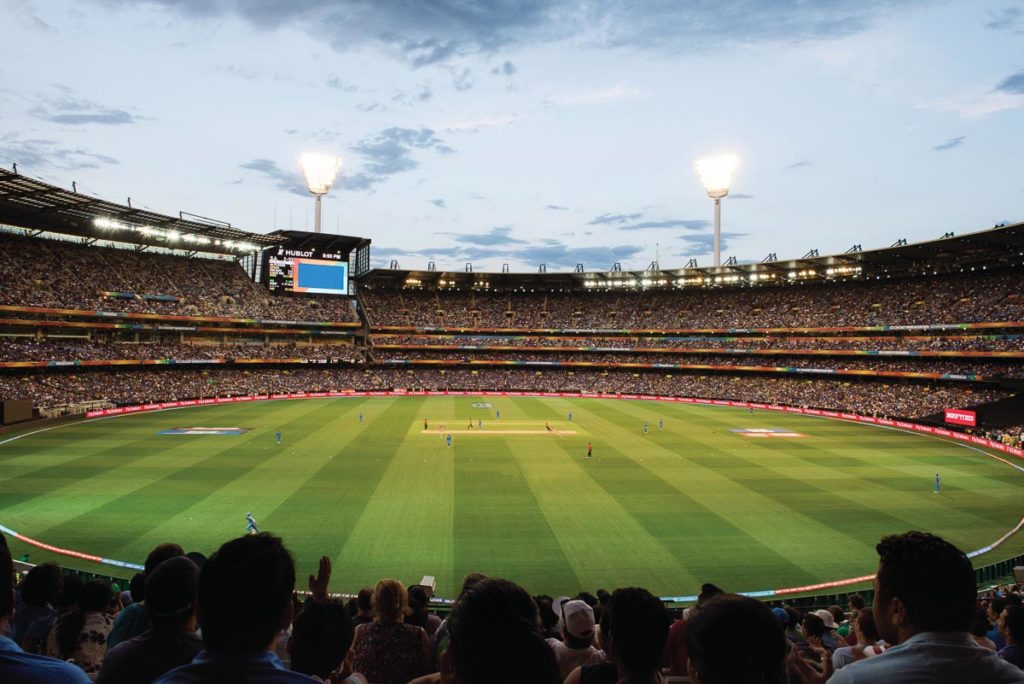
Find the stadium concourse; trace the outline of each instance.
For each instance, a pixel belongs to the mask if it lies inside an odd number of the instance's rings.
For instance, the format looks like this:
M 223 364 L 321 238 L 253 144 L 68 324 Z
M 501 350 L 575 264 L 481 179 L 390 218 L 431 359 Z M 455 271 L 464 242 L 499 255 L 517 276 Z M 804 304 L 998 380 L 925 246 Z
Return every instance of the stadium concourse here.
M 947 408 L 976 413 L 976 431 L 1009 446 L 1021 446 L 1023 425 L 1017 397 L 1024 384 L 1024 239 L 1020 225 L 884 250 L 769 264 L 637 273 L 495 274 L 378 270 L 358 275 L 353 297 L 273 294 L 236 255 L 136 249 L 128 237 L 100 241 L 54 226 L 47 231 L 4 228 L 0 236 L 0 401 L 28 400 L 39 417 L 74 415 L 101 408 L 222 397 L 350 390 L 528 391 L 700 398 L 839 411 L 939 425 Z M 659 672 L 703 682 L 905 681 L 855 678 L 873 657 L 893 644 L 912 644 L 876 662 L 911 671 L 934 653 L 959 681 L 1019 682 L 1024 618 L 1017 584 L 978 594 L 969 561 L 959 550 L 931 535 L 912 533 L 882 539 L 873 611 L 855 594 L 846 605 L 805 612 L 784 604 L 775 607 L 704 585 L 695 610 L 671 625 L 662 603 L 643 588 L 585 592 L 572 599 L 529 595 L 513 581 L 471 575 L 445 621 L 428 612 L 429 587 L 407 588 L 387 578 L 345 604 L 326 595 L 332 567 L 326 558 L 297 584 L 294 562 L 280 539 L 264 533 L 227 541 L 209 560 L 169 543 L 154 548 L 129 594 L 118 596 L 102 581 L 79 582 L 48 563 L 30 569 L 0 601 L 10 640 L 0 639 L 0 675 L 57 666 L 37 653 L 66 660 L 97 682 L 149 681 L 182 664 L 190 668 L 160 681 L 197 681 L 224 666 L 227 652 L 255 673 L 290 667 L 295 681 L 315 681 L 302 675 L 384 683 L 411 681 L 531 681 L 657 681 Z M 0 582 L 13 582 L 10 556 L 0 552 Z M 308 601 L 292 604 L 295 586 L 310 590 Z M 194 635 L 197 595 L 202 639 Z

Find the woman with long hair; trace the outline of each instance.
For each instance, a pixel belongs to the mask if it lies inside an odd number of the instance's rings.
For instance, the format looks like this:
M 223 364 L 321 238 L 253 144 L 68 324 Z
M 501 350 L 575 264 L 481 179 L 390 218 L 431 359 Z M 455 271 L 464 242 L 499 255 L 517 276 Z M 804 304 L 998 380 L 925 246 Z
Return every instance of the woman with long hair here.
M 77 609 L 64 615 L 56 622 L 47 639 L 47 655 L 61 659 L 72 661 L 88 673 L 98 672 L 106 653 L 106 641 L 114 621 L 111 611 L 114 600 L 114 594 L 109 584 L 101 580 L 92 580 L 84 585 L 80 592 Z

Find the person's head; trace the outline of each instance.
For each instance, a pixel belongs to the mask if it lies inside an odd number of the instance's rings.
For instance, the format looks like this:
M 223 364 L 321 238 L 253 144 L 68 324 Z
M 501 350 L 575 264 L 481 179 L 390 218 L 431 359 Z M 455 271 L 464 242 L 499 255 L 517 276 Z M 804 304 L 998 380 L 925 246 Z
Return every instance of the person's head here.
M 595 632 L 595 621 L 593 608 L 583 601 L 578 599 L 565 602 L 560 606 L 559 620 L 563 641 L 570 649 L 580 649 L 588 647 L 592 644 Z
M 976 601 L 975 575 L 969 559 L 953 545 L 930 533 L 912 531 L 883 537 L 875 549 L 880 556 L 878 572 L 874 581 L 875 593 L 873 608 L 875 622 L 882 638 L 891 643 L 898 643 L 919 632 L 966 632 L 970 625 Z
M 821 638 L 827 632 L 823 619 L 815 612 L 805 614 L 802 624 L 805 637 L 814 637 Z
M 191 626 L 193 618 L 200 571 L 193 561 L 183 555 L 161 562 L 145 579 L 145 594 L 148 615 L 156 627 Z
M 602 618 L 602 630 L 605 629 L 605 616 L 609 631 L 609 646 L 613 660 L 636 679 L 657 671 L 661 654 L 668 631 L 668 616 L 661 601 L 643 588 L 621 588 L 614 591 L 609 605 Z
M 408 589 L 408 602 L 409 610 L 405 621 L 416 626 L 425 627 L 427 622 L 429 601 L 425 589 L 419 585 L 414 585 Z
M 697 604 L 699 605 L 711 598 L 717 595 L 724 593 L 724 590 L 711 583 L 703 583 L 701 589 L 698 595 Z
M 403 584 L 398 579 L 382 579 L 375 586 L 373 598 L 373 604 L 377 619 L 383 621 L 402 621 L 408 610 L 408 594 Z
M 837 626 L 842 623 L 845 619 L 845 613 L 842 607 L 837 605 L 830 605 L 827 610 L 832 615 L 834 622 Z
M 5 536 L 0 532 L 0 626 L 14 611 L 15 604 L 14 587 L 14 573 L 13 562 Z
M 474 586 L 489 578 L 484 573 L 476 572 L 470 572 L 464 577 L 460 591 L 460 596 L 464 594 Z
M 368 615 L 372 613 L 373 607 L 373 588 L 365 587 L 360 589 L 355 600 L 355 604 L 358 612 L 363 615 Z
M 545 595 L 533 596 L 539 612 L 542 628 L 545 630 L 551 629 L 558 625 L 559 618 L 554 609 L 552 597 Z
M 765 604 L 748 597 L 723 593 L 707 601 L 686 628 L 689 680 L 695 684 L 782 684 L 786 681 L 785 666 L 787 647 L 783 629 L 775 615 Z M 742 647 L 737 648 L 738 639 L 742 639 Z
M 848 608 L 850 612 L 855 614 L 866 606 L 865 598 L 860 593 L 855 593 L 848 596 L 847 601 Z
M 142 573 L 135 573 L 130 581 L 129 590 L 132 602 L 139 602 L 143 601 L 145 596 L 144 591 L 146 576 Z
M 799 630 L 801 623 L 801 615 L 799 610 L 792 606 L 785 606 L 784 609 L 788 617 L 787 626 L 795 630 Z
M 155 547 L 147 556 L 144 566 L 144 574 L 148 575 L 161 563 L 171 558 L 185 555 L 183 548 L 179 545 L 175 543 L 162 543 Z
M 836 629 L 837 626 L 835 618 L 831 611 L 824 609 L 821 609 L 813 611 L 822 621 L 826 631 Z
M 1002 633 L 1008 644 L 1024 644 L 1024 607 L 1017 603 L 1010 603 L 1003 610 L 1000 615 L 999 622 L 999 630 Z
M 45 563 L 31 568 L 22 581 L 19 587 L 21 599 L 24 603 L 34 606 L 43 606 L 47 604 L 55 605 L 58 596 L 62 588 L 63 580 L 60 567 L 53 563 Z
M 987 614 L 991 623 L 997 623 L 1003 610 L 1008 605 L 1011 603 L 1011 597 L 1007 595 L 998 595 L 989 600 Z
M 291 669 L 301 673 L 326 679 L 331 672 L 338 669 L 350 649 L 354 634 L 354 626 L 345 607 L 337 599 L 324 602 L 308 601 L 295 619 L 289 646 L 291 658 Z
M 974 614 L 969 629 L 970 634 L 976 637 L 984 637 L 991 627 L 988 617 L 986 609 L 979 605 L 975 609 Z
M 207 562 L 200 573 L 197 610 L 205 648 L 212 652 L 237 654 L 260 652 L 269 648 L 278 632 L 289 625 L 291 614 L 291 597 L 295 584 L 295 567 L 293 558 L 278 537 L 265 532 L 232 540 L 222 545 Z
M 515 583 L 501 579 L 486 579 L 475 584 L 463 593 L 455 604 L 449 619 L 450 635 L 449 652 L 457 684 L 517 684 L 522 681 L 555 684 L 562 680 L 552 651 L 542 636 L 537 608 L 529 594 Z
M 81 640 L 80 635 L 85 624 L 86 614 L 92 612 L 103 612 L 108 610 L 115 595 L 113 589 L 106 581 L 95 579 L 85 583 L 79 593 L 77 610 L 65 615 L 56 625 L 56 638 L 61 659 L 69 659 Z
M 880 636 L 875 623 L 873 610 L 868 606 L 859 610 L 854 624 L 857 632 L 863 636 L 866 641 L 873 643 L 879 640 Z

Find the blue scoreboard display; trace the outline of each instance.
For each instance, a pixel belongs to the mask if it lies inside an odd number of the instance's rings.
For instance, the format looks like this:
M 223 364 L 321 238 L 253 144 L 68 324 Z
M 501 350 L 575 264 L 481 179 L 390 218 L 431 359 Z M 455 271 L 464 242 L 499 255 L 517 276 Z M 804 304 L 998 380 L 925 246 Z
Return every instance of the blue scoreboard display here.
M 264 267 L 266 275 L 268 288 L 275 294 L 287 292 L 344 295 L 349 295 L 349 266 L 346 255 L 338 253 L 328 253 L 316 248 L 292 249 L 285 247 L 278 247 L 265 253 Z

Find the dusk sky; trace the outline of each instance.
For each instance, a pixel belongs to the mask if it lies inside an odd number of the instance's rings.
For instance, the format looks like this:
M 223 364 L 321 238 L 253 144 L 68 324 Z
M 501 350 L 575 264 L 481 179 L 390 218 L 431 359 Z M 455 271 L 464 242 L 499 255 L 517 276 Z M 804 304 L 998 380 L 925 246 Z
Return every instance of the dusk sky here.
M 0 165 L 61 185 L 174 215 L 181 210 L 222 220 L 249 231 L 313 230 L 313 198 L 306 192 L 297 161 L 303 151 L 330 152 L 343 158 L 342 174 L 324 202 L 324 230 L 372 238 L 375 267 L 396 259 L 402 267 L 497 270 L 571 269 L 645 268 L 659 252 L 662 268 L 710 264 L 713 208 L 693 170 L 694 159 L 725 151 L 741 159 L 729 198 L 723 200 L 723 257 L 756 262 L 772 252 L 789 259 L 815 248 L 823 254 L 888 246 L 901 237 L 914 242 L 1024 219 L 1024 5 L 1010 1 L 754 0 L 290 0 L 0 0 Z

